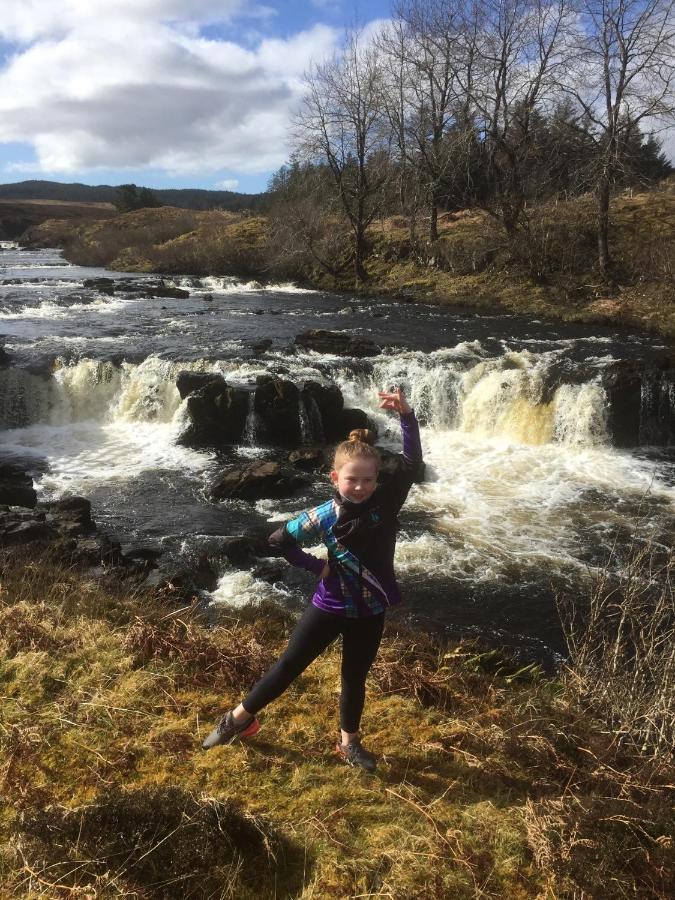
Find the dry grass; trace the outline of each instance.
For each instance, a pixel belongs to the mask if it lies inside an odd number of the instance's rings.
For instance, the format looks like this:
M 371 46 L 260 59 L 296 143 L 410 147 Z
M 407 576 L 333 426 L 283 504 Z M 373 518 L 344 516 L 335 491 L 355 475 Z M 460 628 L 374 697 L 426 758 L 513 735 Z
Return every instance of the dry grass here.
M 340 659 L 335 649 L 325 654 L 263 716 L 263 728 L 254 741 L 202 753 L 198 743 L 224 707 L 233 704 L 284 643 L 288 618 L 256 609 L 224 611 L 220 624 L 205 628 L 195 608 L 178 611 L 114 579 L 95 580 L 48 557 L 36 558 L 17 550 L 3 554 L 0 648 L 0 782 L 4 801 L 0 809 L 0 878 L 4 897 L 286 897 L 300 900 L 370 896 L 400 898 L 670 897 L 675 889 L 671 812 L 673 772 L 665 758 L 646 760 L 618 744 L 566 695 L 563 684 L 511 668 L 503 654 L 481 652 L 476 646 L 445 647 L 402 633 L 388 633 L 370 686 L 364 728 L 368 743 L 381 758 L 375 778 L 345 768 L 334 755 Z
M 587 604 L 560 602 L 570 655 L 568 676 L 570 690 L 607 722 L 619 740 L 630 743 L 642 753 L 657 757 L 672 753 L 675 746 L 675 553 L 672 549 L 647 542 L 634 550 L 618 575 L 610 575 L 608 568 L 596 574 Z

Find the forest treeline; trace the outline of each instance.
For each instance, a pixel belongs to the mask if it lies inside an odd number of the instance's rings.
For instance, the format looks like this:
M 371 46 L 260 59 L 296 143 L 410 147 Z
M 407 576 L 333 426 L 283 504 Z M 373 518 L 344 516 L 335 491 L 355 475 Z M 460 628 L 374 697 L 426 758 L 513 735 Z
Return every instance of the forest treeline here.
M 594 239 L 597 271 L 611 280 L 610 202 L 619 189 L 653 184 L 673 173 L 657 133 L 674 120 L 675 45 L 671 0 L 457 0 L 396 0 L 391 17 L 378 31 L 349 31 L 338 54 L 306 72 L 304 101 L 293 123 L 293 157 L 270 180 L 271 212 L 279 256 L 302 257 L 332 276 L 343 277 L 350 268 L 357 283 L 365 280 L 371 224 L 386 216 L 403 216 L 412 246 L 423 246 L 426 259 L 438 259 L 439 214 L 471 207 L 485 211 L 498 226 L 516 256 L 542 240 L 534 231 L 539 227 L 541 210 L 552 202 L 593 194 L 596 206 Z M 537 259 L 529 260 L 536 275 Z

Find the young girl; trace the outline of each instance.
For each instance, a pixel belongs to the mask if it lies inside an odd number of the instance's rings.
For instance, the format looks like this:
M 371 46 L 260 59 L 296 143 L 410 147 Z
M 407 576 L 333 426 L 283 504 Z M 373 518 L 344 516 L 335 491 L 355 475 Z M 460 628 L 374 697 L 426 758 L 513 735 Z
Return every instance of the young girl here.
M 379 394 L 381 408 L 398 412 L 401 421 L 404 466 L 383 486 L 376 486 L 381 457 L 372 445 L 373 434 L 366 430 L 351 431 L 349 440 L 337 445 L 331 479 L 336 488 L 334 498 L 290 521 L 269 537 L 270 544 L 292 564 L 316 574 L 320 579 L 310 605 L 300 619 L 282 656 L 236 708 L 226 714 L 202 744 L 205 749 L 255 735 L 260 728 L 256 714 L 277 697 L 341 634 L 342 650 L 340 713 L 341 738 L 335 750 L 347 763 L 372 771 L 376 768 L 375 757 L 360 744 L 359 728 L 365 697 L 365 680 L 380 645 L 386 609 L 401 602 L 393 567 L 398 513 L 423 462 L 418 425 L 401 389 Z M 323 542 L 328 549 L 328 563 L 301 550 L 299 545 Z

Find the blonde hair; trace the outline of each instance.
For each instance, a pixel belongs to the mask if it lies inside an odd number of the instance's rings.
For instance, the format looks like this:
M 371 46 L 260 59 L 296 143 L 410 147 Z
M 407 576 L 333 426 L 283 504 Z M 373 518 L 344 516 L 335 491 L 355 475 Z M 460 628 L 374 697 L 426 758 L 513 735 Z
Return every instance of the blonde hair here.
M 337 445 L 332 468 L 337 472 L 346 462 L 356 459 L 372 459 L 379 471 L 381 463 L 381 458 L 377 449 L 373 446 L 375 439 L 375 433 L 368 429 L 355 429 L 350 432 L 348 439 Z

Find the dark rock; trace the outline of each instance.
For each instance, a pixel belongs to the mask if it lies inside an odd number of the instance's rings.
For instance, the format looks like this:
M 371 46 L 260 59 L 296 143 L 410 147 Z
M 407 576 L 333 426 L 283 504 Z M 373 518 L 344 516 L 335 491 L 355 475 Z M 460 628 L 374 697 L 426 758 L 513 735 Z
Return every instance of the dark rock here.
M 3 346 L 0 345 L 0 367 L 7 367 L 11 362 L 11 358 Z
M 162 284 L 146 288 L 146 296 L 150 297 L 182 299 L 189 298 L 190 294 L 188 290 Z
M 86 498 L 71 496 L 46 504 L 48 515 L 47 520 L 63 534 L 72 535 L 87 534 L 95 530 L 95 525 L 91 517 L 91 504 Z
M 126 560 L 138 561 L 137 560 L 153 564 L 162 556 L 163 551 L 156 548 L 139 546 L 137 547 L 132 547 L 125 551 L 123 555 Z
M 356 429 L 370 429 L 377 437 L 377 428 L 374 422 L 369 418 L 365 412 L 357 408 L 345 408 L 332 420 L 330 420 L 330 426 L 327 430 L 326 437 L 327 440 L 341 441 L 347 439 L 351 430 Z
M 277 559 L 263 559 L 255 563 L 251 569 L 251 573 L 254 578 L 273 584 L 284 580 L 289 568 L 288 564 L 285 560 Z
M 249 345 L 254 355 L 265 353 L 272 345 L 274 340 L 266 338 L 252 343 Z
M 253 534 L 243 534 L 235 536 L 229 536 L 224 539 L 221 547 L 223 555 L 234 567 L 247 568 L 262 555 L 270 554 L 266 536 Z
M 341 432 L 340 417 L 344 408 L 344 400 L 339 388 L 333 384 L 324 384 L 314 381 L 306 381 L 303 387 L 301 396 L 306 410 L 309 423 L 312 427 L 312 438 L 318 442 L 326 440 L 335 440 Z M 321 425 L 317 427 L 316 419 Z
M 144 582 L 145 586 L 156 590 L 164 596 L 171 595 L 179 602 L 189 602 L 193 596 L 202 591 L 212 591 L 216 588 L 218 581 L 218 575 L 206 554 L 201 554 L 192 565 L 178 564 L 169 560 L 160 563 L 157 569 L 150 573 Z
M 176 386 L 182 399 L 203 387 L 213 382 L 217 382 L 225 387 L 226 383 L 223 377 L 217 373 L 199 372 L 188 370 L 183 370 L 178 373 L 176 380 Z
M 247 466 L 233 467 L 225 471 L 212 483 L 210 492 L 213 499 L 220 500 L 230 498 L 253 500 L 291 496 L 295 491 L 308 483 L 306 479 L 296 473 L 286 471 L 276 462 L 269 461 L 265 462 L 257 462 Z
M 104 294 L 111 295 L 115 293 L 115 282 L 112 278 L 100 277 L 102 278 L 85 279 L 83 282 L 83 287 L 91 289 Z
M 37 495 L 33 487 L 32 478 L 20 468 L 12 464 L 0 464 L 0 504 L 11 506 L 17 506 L 33 508 L 37 505 Z
M 254 401 L 254 411 L 259 416 L 261 429 L 261 438 L 264 443 L 285 446 L 297 446 L 301 439 L 301 431 L 299 409 L 299 399 L 300 393 L 296 385 L 289 381 L 266 375 L 257 377 Z
M 229 386 L 223 379 L 217 378 L 190 394 L 187 400 L 187 410 L 190 423 L 180 438 L 180 442 L 189 446 L 219 446 L 237 443 L 241 441 L 248 413 L 249 392 L 243 389 Z
M 40 541 L 47 540 L 54 535 L 48 524 L 42 521 L 36 520 L 30 521 L 17 521 L 12 523 L 8 523 L 3 527 L 0 528 L 0 544 L 5 546 L 9 545 L 24 544 L 34 541 Z
M 206 302 L 210 302 L 214 300 L 213 294 L 209 293 L 204 295 L 203 294 L 202 300 Z
M 298 335 L 295 339 L 295 345 L 302 349 L 342 356 L 355 357 L 366 357 L 378 355 L 381 351 L 380 347 L 367 337 L 356 337 L 345 333 L 319 329 L 309 329 Z
M 123 561 L 120 543 L 112 540 L 105 534 L 96 534 L 90 537 L 78 538 L 71 554 L 71 561 L 88 566 L 109 565 L 117 565 Z
M 315 471 L 325 468 L 330 464 L 330 460 L 326 450 L 321 447 L 303 447 L 290 453 L 288 460 L 290 464 L 304 471 Z
M 614 444 L 620 447 L 628 447 L 648 444 L 655 445 L 669 445 L 675 443 L 675 370 L 667 359 L 656 365 L 646 365 L 640 360 L 619 360 L 612 363 L 603 370 L 602 381 L 608 399 L 608 412 L 607 425 Z

